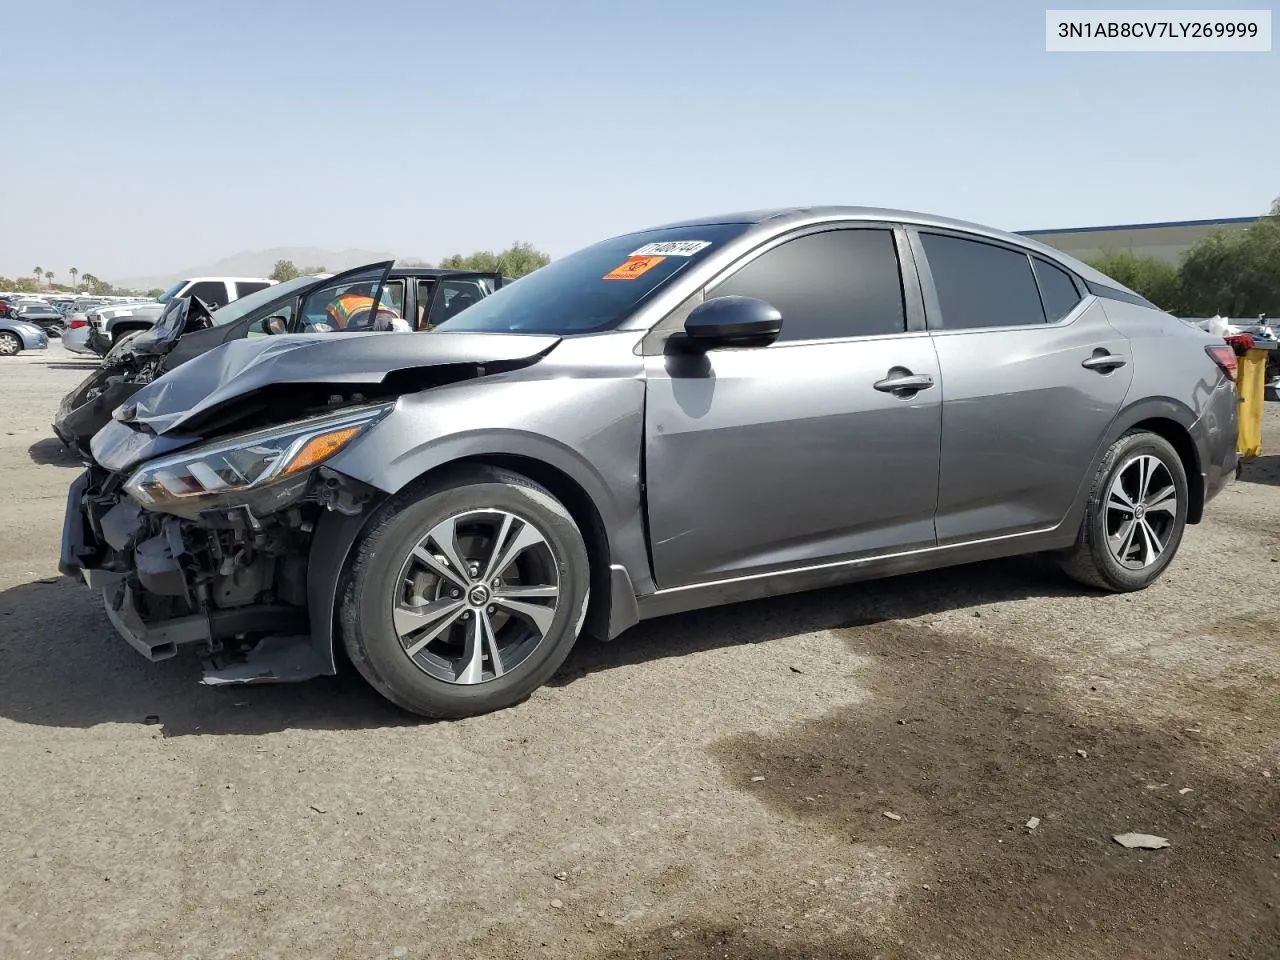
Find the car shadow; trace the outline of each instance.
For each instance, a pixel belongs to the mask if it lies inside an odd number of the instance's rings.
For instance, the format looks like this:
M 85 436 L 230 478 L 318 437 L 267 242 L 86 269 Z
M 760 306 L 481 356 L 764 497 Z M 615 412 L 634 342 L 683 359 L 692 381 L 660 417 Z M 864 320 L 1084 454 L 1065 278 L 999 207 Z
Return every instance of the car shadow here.
M 340 675 L 298 683 L 208 687 L 199 684 L 199 660 L 184 654 L 155 664 L 147 661 L 116 636 L 95 593 L 67 578 L 23 584 L 0 592 L 0 715 L 27 724 L 84 728 L 104 723 L 155 723 L 165 737 L 199 734 L 263 734 L 291 728 L 341 730 L 424 724 L 431 722 L 397 709 L 377 694 L 348 666 Z M 822 629 L 843 628 L 1015 598 L 1060 595 L 1081 589 L 1025 560 L 1018 564 L 1002 561 L 734 605 L 664 618 L 640 625 L 611 643 L 581 641 L 549 686 L 563 686 L 594 672 L 747 643 L 757 643 Z
M 153 724 L 166 738 L 198 734 L 255 735 L 291 729 L 349 730 L 412 725 L 426 722 L 389 704 L 353 672 L 295 684 L 274 684 L 210 687 L 199 685 L 200 667 L 197 657 L 182 655 L 157 663 L 147 661 L 118 637 L 105 616 L 99 597 L 89 589 L 62 577 L 0 590 L 0 715 L 15 721 L 35 725 L 84 728 L 106 723 Z
M 1062 667 L 979 634 L 906 623 L 877 623 L 837 631 L 849 650 L 865 663 L 867 699 L 785 728 L 730 736 L 712 747 L 727 787 L 747 793 L 779 820 L 838 842 L 847 852 L 843 883 L 816 874 L 809 887 L 751 879 L 731 896 L 690 897 L 690 916 L 629 937 L 600 957 L 894 958 L 1085 957 L 1275 957 L 1280 938 L 1279 794 L 1268 776 L 1228 758 L 1273 745 L 1268 738 L 1280 716 L 1273 689 L 1259 683 L 1240 705 L 1257 733 L 1244 745 L 1235 730 L 1203 734 L 1193 703 L 1152 725 L 1127 714 L 1123 700 L 1081 693 L 1057 681 Z M 1124 849 L 1111 838 L 1132 831 L 1168 839 L 1167 850 Z M 870 899 L 857 884 L 861 864 L 894 880 Z
M 1280 486 L 1280 455 L 1269 455 L 1255 458 L 1245 461 L 1242 466 L 1239 478 L 1241 482 Z
M 87 357 L 80 361 L 62 359 L 56 360 L 44 360 L 38 361 L 48 369 L 59 370 L 78 370 L 87 371 L 95 369 L 100 365 L 100 358 L 95 357 L 91 358 Z
M 79 457 L 57 437 L 49 437 L 36 442 L 28 448 L 28 454 L 32 462 L 41 465 L 47 465 L 69 467 L 82 467 L 83 463 Z
M 965 565 L 712 608 L 645 621 L 610 643 L 579 643 L 550 685 L 564 685 L 593 672 L 649 661 L 694 654 L 726 646 L 763 642 L 811 632 L 896 620 L 1010 600 L 1081 595 L 1092 591 L 1069 580 L 1054 564 L 1040 557 L 1022 557 Z

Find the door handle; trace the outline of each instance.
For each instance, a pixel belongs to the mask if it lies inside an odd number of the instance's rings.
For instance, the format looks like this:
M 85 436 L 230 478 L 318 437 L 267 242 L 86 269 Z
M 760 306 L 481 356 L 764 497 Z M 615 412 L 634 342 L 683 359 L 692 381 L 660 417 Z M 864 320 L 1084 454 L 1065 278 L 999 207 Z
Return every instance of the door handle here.
M 1123 366 L 1127 363 L 1127 359 L 1121 356 L 1103 352 L 1095 354 L 1081 363 L 1083 368 L 1105 372 L 1109 372 L 1113 369 Z
M 914 392 L 932 387 L 934 382 L 932 377 L 928 375 L 914 375 L 908 373 L 890 376 L 875 382 L 873 386 L 877 391 L 892 393 L 901 393 Z

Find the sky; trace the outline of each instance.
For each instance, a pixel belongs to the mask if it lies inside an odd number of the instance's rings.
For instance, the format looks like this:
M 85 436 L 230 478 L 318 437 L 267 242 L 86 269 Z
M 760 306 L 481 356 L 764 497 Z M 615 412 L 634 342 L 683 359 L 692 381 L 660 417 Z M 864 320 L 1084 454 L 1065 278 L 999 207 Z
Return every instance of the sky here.
M 768 207 L 833 203 L 896 207 L 967 219 L 1013 230 L 1257 215 L 1280 193 L 1280 53 L 1046 53 L 1044 3 L 1016 2 L 743 2 L 683 0 L 445 3 L 220 0 L 219 4 L 130 0 L 43 0 L 4 4 L 0 80 L 0 276 L 28 275 L 37 263 L 66 279 L 71 265 L 106 279 L 162 273 L 276 246 L 358 247 L 431 260 L 525 240 L 557 257 L 606 236 L 691 217 Z

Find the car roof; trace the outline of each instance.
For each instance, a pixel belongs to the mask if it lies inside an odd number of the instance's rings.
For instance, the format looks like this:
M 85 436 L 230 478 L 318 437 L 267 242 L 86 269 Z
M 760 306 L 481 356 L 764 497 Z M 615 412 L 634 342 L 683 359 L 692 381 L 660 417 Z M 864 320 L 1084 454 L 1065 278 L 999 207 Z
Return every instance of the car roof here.
M 1127 290 L 1116 281 L 1076 258 L 1032 238 L 970 221 L 903 209 L 863 206 L 824 205 L 820 206 L 772 208 L 709 216 L 667 223 L 656 227 L 628 232 L 633 233 L 676 228 L 731 224 L 746 224 L 775 233 L 792 227 L 825 220 L 857 220 L 901 222 L 917 226 L 953 229 L 1010 243 L 1035 252 L 1066 266 L 1087 280 Z
M 394 277 L 404 277 L 429 279 L 460 275 L 486 274 L 491 273 L 496 274 L 501 271 L 496 270 L 492 271 L 448 268 L 406 267 L 392 266 L 389 276 Z

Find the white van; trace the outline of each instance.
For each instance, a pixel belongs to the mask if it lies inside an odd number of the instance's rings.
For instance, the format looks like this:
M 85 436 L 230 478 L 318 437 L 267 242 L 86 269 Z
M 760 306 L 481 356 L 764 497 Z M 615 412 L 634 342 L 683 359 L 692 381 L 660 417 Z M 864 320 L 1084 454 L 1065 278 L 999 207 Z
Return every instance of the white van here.
M 210 310 L 214 310 L 232 301 L 275 284 L 278 281 L 262 278 L 234 277 L 196 277 L 178 281 L 157 298 L 161 303 L 166 303 L 175 298 L 193 296 L 203 301 Z

